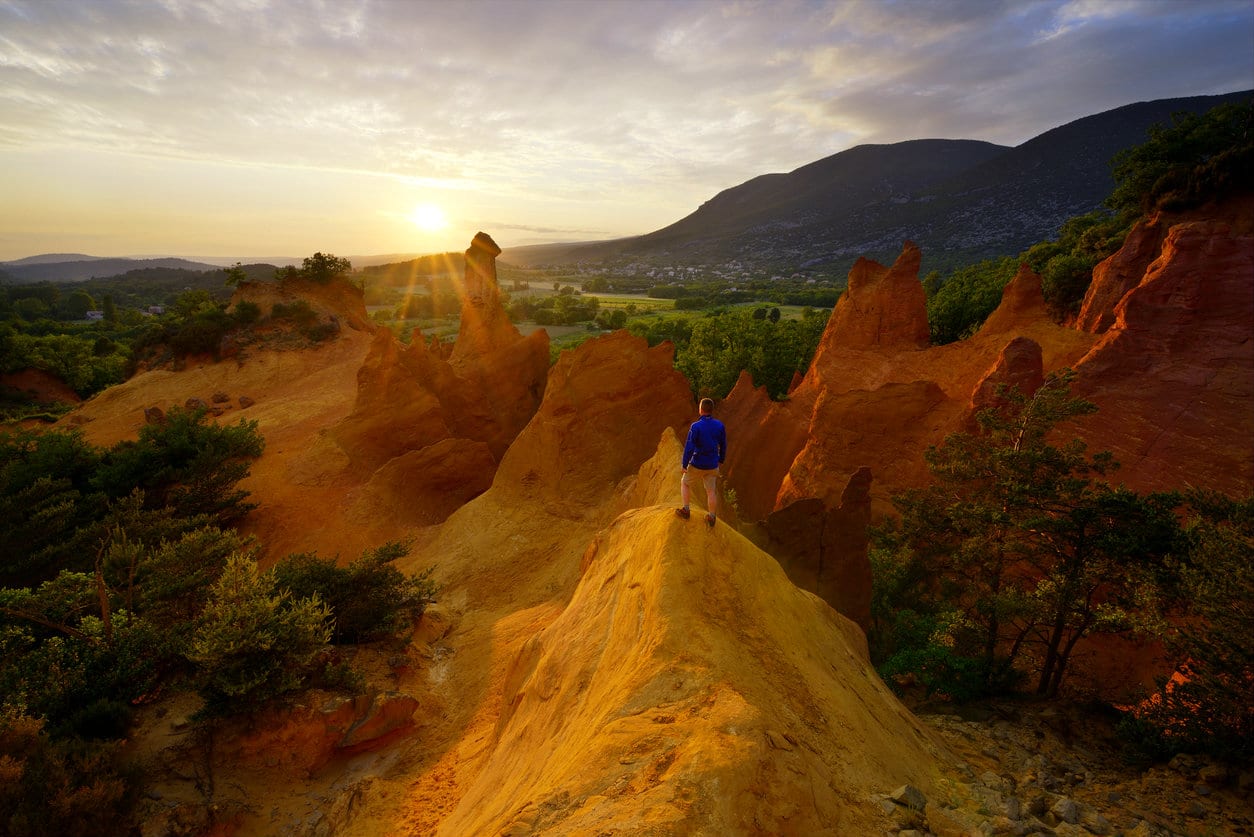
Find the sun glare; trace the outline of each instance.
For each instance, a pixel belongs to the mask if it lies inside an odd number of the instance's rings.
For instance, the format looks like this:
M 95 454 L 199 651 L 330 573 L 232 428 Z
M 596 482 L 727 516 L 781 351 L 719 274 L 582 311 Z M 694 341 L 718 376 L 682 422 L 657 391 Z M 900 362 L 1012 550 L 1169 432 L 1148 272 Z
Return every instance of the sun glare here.
M 448 221 L 444 212 L 437 206 L 429 204 L 416 206 L 409 216 L 409 219 L 414 225 L 423 230 L 429 232 L 439 231 L 448 225 Z

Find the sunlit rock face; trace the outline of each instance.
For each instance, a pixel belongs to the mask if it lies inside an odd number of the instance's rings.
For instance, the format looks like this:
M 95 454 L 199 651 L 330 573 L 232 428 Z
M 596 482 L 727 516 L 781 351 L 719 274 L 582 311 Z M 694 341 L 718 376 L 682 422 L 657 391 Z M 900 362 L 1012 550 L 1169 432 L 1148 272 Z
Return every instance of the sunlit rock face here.
M 906 242 L 900 255 L 891 267 L 885 267 L 864 257 L 858 260 L 849 273 L 847 291 L 842 295 L 834 310 L 822 342 L 826 346 L 862 349 L 873 348 L 926 347 L 930 341 L 926 309 L 926 295 L 918 277 L 921 260 L 920 249 L 912 242 Z
M 477 746 L 485 757 L 455 806 L 436 828 L 437 835 L 500 834 L 870 834 L 882 830 L 881 811 L 861 801 L 906 782 L 929 786 L 937 774 L 939 751 L 870 667 L 864 638 L 857 626 L 790 582 L 778 564 L 723 522 L 710 531 L 697 520 L 681 521 L 664 505 L 628 511 L 595 538 L 585 555 L 583 576 L 557 618 L 522 644 L 506 663 L 496 723 Z
M 1049 316 L 1042 292 L 1041 277 L 1026 264 L 1021 264 L 1015 277 L 1004 287 L 1000 304 L 981 326 L 979 334 L 1000 334 L 1012 331 L 1025 329 L 1033 324 L 1048 320 Z
M 1128 235 L 1121 249 L 1094 267 L 1091 283 L 1085 295 L 1076 323 L 1077 328 L 1095 333 L 1104 333 L 1114 324 L 1116 317 L 1115 308 L 1127 293 L 1140 283 L 1151 263 L 1161 254 L 1166 228 L 1158 216 L 1138 222 Z
M 525 487 L 528 493 L 584 505 L 607 496 L 617 482 L 630 475 L 655 452 L 660 433 L 667 428 L 686 434 L 687 424 L 696 419 L 696 407 L 686 379 L 673 367 L 673 345 L 668 342 L 650 348 L 645 340 L 621 330 L 586 342 L 573 350 L 563 353 L 550 373 L 540 408 L 507 454 L 496 479 Z M 674 464 L 675 491 L 677 496 L 680 462 L 677 458 Z
M 1122 465 L 1118 478 L 1140 489 L 1198 486 L 1238 494 L 1249 491 L 1254 479 L 1254 338 L 1254 200 L 1246 199 L 1182 219 L 1158 219 L 1166 228 L 1160 249 L 1134 287 L 1127 291 L 1113 309 L 1114 320 L 1101 339 L 1077 366 L 1077 390 L 1099 406 L 1099 413 L 1080 424 L 1091 449 L 1111 449 Z M 1144 242 L 1130 238 L 1126 250 L 1144 247 Z

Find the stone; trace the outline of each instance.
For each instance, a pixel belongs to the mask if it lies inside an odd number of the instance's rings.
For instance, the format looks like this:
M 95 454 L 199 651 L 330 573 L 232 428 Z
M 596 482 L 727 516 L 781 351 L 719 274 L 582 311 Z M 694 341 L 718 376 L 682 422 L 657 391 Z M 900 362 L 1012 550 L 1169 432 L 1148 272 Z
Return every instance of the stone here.
M 923 810 L 927 805 L 927 798 L 920 790 L 912 785 L 901 785 L 888 796 L 895 802 L 912 810 Z
M 979 328 L 978 335 L 1002 334 L 1020 330 L 1049 316 L 1042 292 L 1041 278 L 1025 263 L 1020 266 L 1016 275 L 1003 289 L 1000 304 Z
M 1127 292 L 1138 285 L 1147 269 L 1160 253 L 1165 231 L 1164 223 L 1156 216 L 1138 221 L 1128 234 L 1121 248 L 1095 267 L 1076 322 L 1076 328 L 1094 333 L 1105 333 L 1116 321 L 1115 308 Z
M 203 399 L 196 397 L 191 397 L 185 400 L 184 406 L 188 411 L 197 410 L 208 410 L 208 404 Z
M 1102 837 L 1106 835 L 1112 834 L 1114 830 L 1110 822 L 1100 813 L 1094 810 L 1085 808 L 1081 812 L 1080 824 L 1090 833 Z
M 1227 784 L 1231 781 L 1232 777 L 1231 771 L 1225 766 L 1221 764 L 1211 763 L 1205 765 L 1198 770 L 1198 778 L 1207 785 L 1214 787 L 1221 787 Z
M 165 414 L 160 408 L 153 406 L 144 409 L 144 418 L 145 424 L 163 426 L 168 422 Z
M 524 338 L 509 320 L 502 307 L 495 277 L 495 257 L 500 249 L 482 232 L 467 251 L 466 284 L 473 287 L 462 296 L 462 318 L 457 340 L 448 356 L 419 339 L 406 348 L 386 328 L 378 331 L 358 375 L 358 390 L 352 413 L 332 428 L 331 435 L 351 459 L 351 469 L 364 478 L 392 459 L 454 437 L 485 444 L 495 464 L 539 408 L 549 370 L 548 336 L 542 329 Z M 490 481 L 494 467 L 485 475 L 467 474 L 467 479 L 485 477 Z
M 211 397 L 211 401 L 216 404 L 222 404 L 227 402 L 230 400 L 230 396 L 220 391 L 216 391 Z
M 1057 800 L 1049 809 L 1049 813 L 1055 816 L 1061 822 L 1065 822 L 1071 824 L 1075 824 L 1079 822 L 1079 812 L 1077 804 L 1074 800 L 1065 797 Z
M 674 345 L 667 342 L 650 348 L 644 339 L 621 330 L 585 341 L 573 351 L 563 352 L 549 374 L 543 399 L 537 413 L 503 457 L 496 476 L 531 497 L 583 509 L 614 493 L 618 482 L 633 475 L 656 453 L 661 433 L 669 428 L 682 441 L 697 412 L 687 380 L 674 367 Z M 679 462 L 676 458 L 668 497 L 678 496 Z
M 397 692 L 384 692 L 374 696 L 364 714 L 344 734 L 337 746 L 342 749 L 356 749 L 373 743 L 400 730 L 407 729 L 413 725 L 413 715 L 419 705 L 417 699 L 409 695 Z
M 241 409 L 245 409 L 255 404 L 256 403 L 254 399 L 245 395 L 239 396 L 238 402 Z
M 1159 255 L 1147 268 L 1137 285 L 1126 292 L 1114 308 L 1115 320 L 1076 367 L 1077 378 L 1072 392 L 1097 404 L 1099 412 L 1075 423 L 1090 450 L 1110 450 L 1121 464 L 1120 480 L 1136 490 L 1184 485 L 1203 486 L 1232 495 L 1247 491 L 1254 478 L 1254 451 L 1247 440 L 1254 437 L 1254 345 L 1249 338 L 1254 309 L 1251 278 L 1254 274 L 1254 235 L 1237 213 L 1250 213 L 1249 203 L 1235 207 L 1229 217 L 1172 223 L 1166 231 Z

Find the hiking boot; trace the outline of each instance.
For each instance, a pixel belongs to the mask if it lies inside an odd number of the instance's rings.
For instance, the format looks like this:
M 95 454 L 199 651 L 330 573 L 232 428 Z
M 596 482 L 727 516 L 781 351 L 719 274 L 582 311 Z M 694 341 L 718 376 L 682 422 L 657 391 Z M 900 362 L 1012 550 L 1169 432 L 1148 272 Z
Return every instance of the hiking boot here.
M 708 513 L 705 517 L 705 521 L 708 527 L 713 528 L 715 524 L 716 520 L 714 513 Z
M 690 512 L 689 508 L 685 507 L 675 508 L 675 514 L 679 517 L 686 520 L 690 518 Z

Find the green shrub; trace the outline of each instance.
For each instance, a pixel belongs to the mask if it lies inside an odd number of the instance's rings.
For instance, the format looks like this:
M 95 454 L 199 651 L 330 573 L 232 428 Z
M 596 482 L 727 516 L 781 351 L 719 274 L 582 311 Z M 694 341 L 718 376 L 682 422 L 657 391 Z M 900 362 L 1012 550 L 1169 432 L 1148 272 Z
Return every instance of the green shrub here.
M 334 619 L 332 643 L 353 643 L 391 634 L 420 616 L 428 603 L 434 599 L 436 588 L 430 579 L 431 569 L 415 577 L 407 577 L 391 564 L 408 553 L 408 546 L 392 542 L 373 550 L 368 550 L 357 560 L 344 567 L 337 566 L 335 559 L 323 559 L 311 554 L 290 555 L 273 568 L 277 584 L 299 598 L 316 596 L 327 605 Z
M 249 326 L 257 322 L 261 316 L 261 309 L 257 304 L 247 300 L 241 300 L 234 306 L 233 317 L 236 323 L 241 326 Z
M 139 786 L 137 773 L 124 766 L 120 744 L 51 739 L 43 730 L 43 723 L 17 707 L 0 706 L 0 833 L 9 837 L 38 837 L 55 834 L 65 837 L 94 837 L 105 834 L 133 834 L 133 812 Z
M 1236 500 L 1218 494 L 1196 491 L 1187 496 L 1191 517 L 1187 526 L 1188 550 L 1173 566 L 1178 598 L 1188 609 L 1162 637 L 1183 677 L 1161 683 L 1154 694 L 1122 720 L 1120 731 L 1131 746 L 1152 757 L 1166 757 L 1178 752 L 1199 752 L 1245 764 L 1254 762 L 1254 611 L 1250 606 L 1254 593 L 1254 496 Z
M 205 421 L 205 411 L 176 408 L 166 414 L 166 424 L 148 424 L 141 428 L 138 441 L 124 441 L 109 449 L 92 479 L 93 485 L 112 497 L 125 496 L 138 487 L 144 491 L 150 509 L 169 505 L 181 516 L 209 515 L 219 522 L 228 523 L 241 517 L 255 506 L 245 501 L 249 493 L 236 486 L 249 472 L 249 460 L 260 456 L 265 443 L 257 431 L 257 422 L 241 420 L 235 425 L 216 425 Z
M 247 556 L 233 555 L 212 589 L 210 599 L 185 656 L 195 665 L 198 690 L 205 701 L 205 712 L 211 715 L 245 711 L 281 695 L 301 688 L 311 674 L 310 664 L 330 636 L 330 612 L 317 597 L 295 599 L 286 591 L 276 591 L 273 575 L 259 572 L 255 562 Z
M 966 338 L 975 333 L 1000 303 L 1004 288 L 1015 276 L 1018 266 L 1018 260 L 1010 258 L 988 260 L 956 270 L 931 293 L 926 304 L 932 343 L 943 344 Z M 931 280 L 933 285 L 940 281 L 938 276 Z
M 290 303 L 277 303 L 271 308 L 270 320 L 290 322 L 299 328 L 314 326 L 318 320 L 318 315 L 305 300 L 298 299 Z

